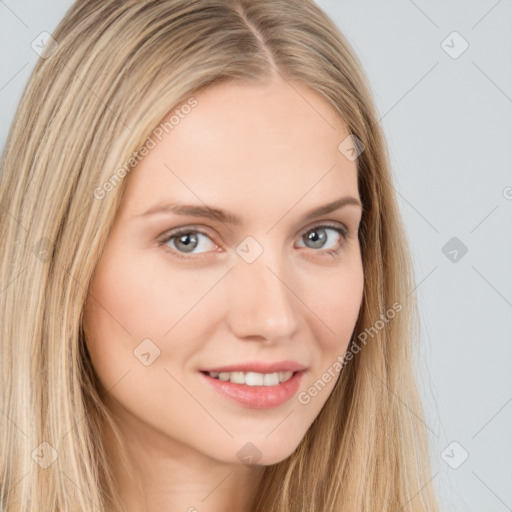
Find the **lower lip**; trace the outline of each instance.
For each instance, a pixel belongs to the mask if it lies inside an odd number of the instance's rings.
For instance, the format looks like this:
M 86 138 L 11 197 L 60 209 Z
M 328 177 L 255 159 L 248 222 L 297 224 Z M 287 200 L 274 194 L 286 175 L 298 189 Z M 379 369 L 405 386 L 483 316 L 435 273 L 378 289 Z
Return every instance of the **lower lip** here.
M 304 371 L 293 373 L 293 376 L 287 381 L 274 386 L 249 386 L 245 384 L 238 384 L 213 378 L 207 374 L 201 373 L 202 377 L 218 392 L 222 395 L 246 407 L 256 409 L 265 409 L 280 406 L 292 398 L 296 393 L 301 381 Z

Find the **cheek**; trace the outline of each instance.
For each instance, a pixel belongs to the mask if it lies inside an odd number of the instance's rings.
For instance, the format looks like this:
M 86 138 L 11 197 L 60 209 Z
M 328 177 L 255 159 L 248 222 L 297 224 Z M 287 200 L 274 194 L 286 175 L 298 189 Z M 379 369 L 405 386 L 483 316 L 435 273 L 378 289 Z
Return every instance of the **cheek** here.
M 364 280 L 362 265 L 360 263 L 342 269 L 322 281 L 322 286 L 308 287 L 307 296 L 309 300 L 308 305 L 318 318 L 317 322 L 320 322 L 323 326 L 322 332 L 326 333 L 319 338 L 326 350 L 344 349 L 348 343 L 358 317 L 363 296 Z
M 161 265 L 144 263 L 139 258 L 119 257 L 121 253 L 118 249 L 115 260 L 109 258 L 108 252 L 99 263 L 96 274 L 91 285 L 84 318 L 84 333 L 93 366 L 103 386 L 115 400 L 110 401 L 110 407 L 116 407 L 118 402 L 135 417 L 144 419 L 161 418 L 162 424 L 172 424 L 172 417 L 164 415 L 161 409 L 163 404 L 172 402 L 184 408 L 189 397 L 172 378 L 169 373 L 182 382 L 191 358 L 199 349 L 201 325 L 191 308 L 207 291 L 194 290 L 184 272 L 174 274 L 177 279 L 172 279 Z M 204 324 L 209 323 L 202 308 L 201 319 Z
M 128 255 L 116 258 L 115 262 L 107 257 L 99 266 L 97 274 L 90 291 L 100 307 L 95 307 L 97 317 L 102 317 L 111 324 L 113 322 L 118 324 L 118 331 L 131 336 L 133 340 L 154 336 L 161 338 L 186 312 L 194 298 L 198 300 L 197 294 L 186 273 L 176 272 L 170 276 L 168 269 L 159 261 L 149 261 L 133 256 Z
M 210 300 L 202 300 L 219 277 L 212 275 L 211 279 L 199 278 L 199 273 L 171 267 L 160 254 L 154 253 L 155 258 L 143 259 L 135 253 L 124 253 L 111 247 L 99 262 L 87 302 L 84 320 L 84 330 L 91 355 L 99 373 L 103 370 L 111 374 L 118 373 L 134 364 L 134 352 L 144 340 L 150 339 L 155 345 L 154 352 L 158 354 L 157 365 L 164 364 L 171 367 L 185 361 L 199 349 L 198 345 L 202 332 L 208 332 L 216 315 L 215 303 Z
M 333 390 L 339 378 L 343 360 L 360 311 L 364 286 L 364 277 L 362 263 L 357 263 L 346 267 L 327 278 L 320 281 L 323 286 L 318 286 L 313 289 L 309 288 L 307 296 L 309 300 L 307 304 L 314 313 L 308 312 L 308 323 L 312 328 L 315 341 L 315 356 L 311 372 L 304 381 L 301 391 L 296 396 L 304 416 L 314 420 L 320 412 Z

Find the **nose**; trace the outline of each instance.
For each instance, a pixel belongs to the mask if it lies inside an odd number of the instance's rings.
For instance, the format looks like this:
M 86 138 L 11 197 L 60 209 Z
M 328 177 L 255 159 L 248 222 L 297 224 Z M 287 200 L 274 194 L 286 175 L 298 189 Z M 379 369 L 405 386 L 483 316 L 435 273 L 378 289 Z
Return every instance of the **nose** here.
M 279 342 L 291 339 L 297 328 L 299 320 L 299 309 L 300 301 L 295 294 L 292 280 L 289 272 L 284 271 L 284 265 L 271 264 L 270 260 L 262 255 L 252 263 L 238 262 L 228 278 L 228 321 L 234 334 L 241 339 L 252 338 L 257 338 L 272 342 Z

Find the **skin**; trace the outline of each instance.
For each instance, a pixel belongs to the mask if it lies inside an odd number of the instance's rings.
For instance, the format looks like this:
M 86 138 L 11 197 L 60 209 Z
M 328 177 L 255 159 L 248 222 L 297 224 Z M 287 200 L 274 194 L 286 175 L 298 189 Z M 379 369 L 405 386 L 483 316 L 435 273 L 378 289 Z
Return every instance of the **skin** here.
M 91 282 L 84 320 L 86 343 L 102 387 L 110 391 L 103 400 L 115 415 L 127 444 L 127 464 L 122 462 L 112 443 L 108 443 L 114 473 L 126 510 L 209 512 L 248 511 L 264 467 L 290 457 L 332 392 L 335 378 L 305 406 L 296 397 L 311 386 L 346 350 L 361 307 L 364 280 L 358 232 L 362 210 L 353 204 L 306 222 L 302 220 L 307 211 L 347 195 L 359 199 L 356 161 L 350 161 L 337 148 L 349 132 L 337 113 L 315 92 L 303 85 L 276 79 L 263 85 L 232 83 L 214 85 L 195 96 L 199 104 L 131 171 L 118 215 Z M 293 360 L 308 366 L 295 397 L 277 408 L 255 409 L 227 400 L 203 382 L 199 369 L 256 360 L 267 362 Z M 141 217 L 142 213 L 163 201 L 221 208 L 242 217 L 243 223 L 237 226 L 206 218 L 168 213 Z M 184 227 L 205 230 L 208 236 L 197 234 L 199 245 L 189 254 L 178 237 L 161 245 L 169 231 Z M 348 229 L 347 240 L 328 227 L 324 245 L 307 240 L 308 231 L 327 222 Z M 151 339 L 161 352 L 148 367 L 133 355 L 143 339 Z M 264 250 L 250 265 L 237 254 L 236 249 L 250 235 Z M 249 441 L 262 453 L 256 465 L 245 465 L 236 454 Z M 340 249 L 334 257 L 325 253 L 330 248 Z

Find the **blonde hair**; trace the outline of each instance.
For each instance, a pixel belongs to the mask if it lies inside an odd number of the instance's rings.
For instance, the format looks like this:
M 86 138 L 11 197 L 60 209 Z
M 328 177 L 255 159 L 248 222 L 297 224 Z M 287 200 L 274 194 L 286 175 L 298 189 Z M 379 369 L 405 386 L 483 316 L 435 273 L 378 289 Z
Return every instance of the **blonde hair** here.
M 393 189 L 388 155 L 365 75 L 348 42 L 322 10 L 311 0 L 166 0 L 78 1 L 74 3 L 53 34 L 56 42 L 38 62 L 24 92 L 2 156 L 0 191 L 1 314 L 0 321 L 2 407 L 0 468 L 2 511 L 102 511 L 114 506 L 117 498 L 102 436 L 107 425 L 115 427 L 100 397 L 98 384 L 83 339 L 82 320 L 89 284 L 113 223 L 127 179 L 112 184 L 113 172 L 134 157 L 166 113 L 210 85 L 228 80 L 260 83 L 275 75 L 308 85 L 328 102 L 365 147 L 358 159 L 358 183 L 364 210 L 359 234 L 365 279 L 363 302 L 354 333 L 372 332 L 372 337 L 344 367 L 329 399 L 294 452 L 286 460 L 265 468 L 253 512 L 382 511 L 434 512 L 438 510 L 431 483 L 428 442 L 413 369 L 412 350 L 418 331 L 413 270 L 404 229 Z M 375 322 L 395 304 L 401 305 L 400 312 L 381 329 L 374 329 Z M 98 189 L 109 190 L 98 199 Z

